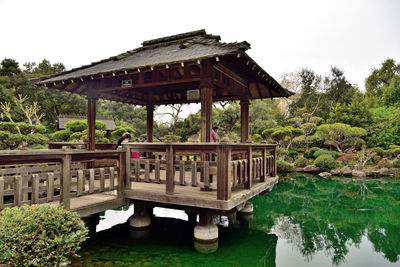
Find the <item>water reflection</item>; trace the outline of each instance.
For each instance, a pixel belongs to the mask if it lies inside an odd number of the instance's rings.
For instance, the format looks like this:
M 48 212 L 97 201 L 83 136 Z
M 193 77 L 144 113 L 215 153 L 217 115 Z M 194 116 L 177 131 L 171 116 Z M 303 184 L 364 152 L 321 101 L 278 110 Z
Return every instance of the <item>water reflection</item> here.
M 272 192 L 253 199 L 254 213 L 252 220 L 244 220 L 235 216 L 214 218 L 219 225 L 219 237 L 218 250 L 210 254 L 202 254 L 195 251 L 193 243 L 193 224 L 186 221 L 188 216 L 184 212 L 162 209 L 154 209 L 155 215 L 150 230 L 139 235 L 130 229 L 125 222 L 133 212 L 132 206 L 126 212 L 116 211 L 107 211 L 105 218 L 97 227 L 98 231 L 110 227 L 116 223 L 124 223 L 99 232 L 88 241 L 81 252 L 81 259 L 74 261 L 73 266 L 140 266 L 144 265 L 155 266 L 327 266 L 331 265 L 350 266 L 384 266 L 399 265 L 400 244 L 400 182 L 395 179 L 376 180 L 324 179 L 313 176 L 300 176 L 292 175 L 276 186 Z
M 286 181 L 276 186 L 271 194 L 266 197 L 258 197 L 254 199 L 255 216 L 251 226 L 256 229 L 270 229 L 280 237 L 297 248 L 306 259 L 311 261 L 314 255 L 322 251 L 331 257 L 332 264 L 339 265 L 346 262 L 346 257 L 350 248 L 360 246 L 365 235 L 372 244 L 375 252 L 382 252 L 385 259 L 393 263 L 399 261 L 400 249 L 400 224 L 398 219 L 400 215 L 400 184 L 396 179 L 378 180 L 323 179 L 312 176 L 298 176 L 296 177 L 287 177 Z

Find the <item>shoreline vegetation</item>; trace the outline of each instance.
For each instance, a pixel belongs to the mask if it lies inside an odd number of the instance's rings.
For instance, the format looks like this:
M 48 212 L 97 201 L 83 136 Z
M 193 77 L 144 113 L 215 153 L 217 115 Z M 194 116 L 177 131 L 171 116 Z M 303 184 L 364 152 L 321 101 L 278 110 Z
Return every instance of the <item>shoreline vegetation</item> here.
M 323 176 L 342 174 L 356 177 L 375 176 L 399 176 L 400 160 L 400 65 L 393 59 L 388 58 L 377 67 L 372 69 L 370 75 L 365 80 L 365 91 L 360 90 L 356 85 L 347 80 L 342 70 L 333 65 L 329 74 L 321 75 L 310 69 L 304 68 L 296 72 L 286 73 L 279 79 L 282 86 L 296 94 L 288 98 L 276 99 L 252 100 L 249 106 L 249 141 L 255 143 L 267 142 L 277 144 L 278 167 L 281 172 L 294 171 L 319 173 Z M 65 71 L 63 63 L 51 63 L 45 59 L 38 64 L 31 62 L 25 63 L 22 68 L 14 59 L 5 58 L 0 63 L 0 150 L 19 149 L 42 149 L 48 147 L 48 142 L 83 142 L 86 138 L 87 124 L 86 120 L 70 121 L 64 130 L 57 130 L 57 118 L 63 114 L 83 115 L 87 113 L 87 100 L 78 95 L 35 86 L 30 79 L 55 74 Z M 146 138 L 146 108 L 104 100 L 97 100 L 97 116 L 112 116 L 116 125 L 115 131 L 107 132 L 104 123 L 96 122 L 96 143 L 115 143 L 123 132 L 129 132 L 133 137 L 131 141 L 138 141 Z M 201 111 L 183 118 L 184 104 L 169 105 L 168 111 L 155 114 L 171 119 L 167 122 L 154 121 L 153 134 L 153 142 L 161 142 L 168 139 L 177 142 L 200 142 Z M 232 142 L 240 142 L 241 125 L 240 120 L 240 105 L 237 101 L 215 102 L 212 112 L 212 124 L 219 127 L 220 139 L 227 138 Z

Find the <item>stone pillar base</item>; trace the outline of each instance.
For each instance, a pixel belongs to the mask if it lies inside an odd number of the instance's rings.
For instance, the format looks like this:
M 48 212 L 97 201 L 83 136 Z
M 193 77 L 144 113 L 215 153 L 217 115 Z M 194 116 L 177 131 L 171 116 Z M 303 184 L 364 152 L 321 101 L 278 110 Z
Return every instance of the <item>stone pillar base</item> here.
M 216 251 L 218 247 L 218 228 L 212 221 L 212 215 L 203 213 L 200 213 L 199 218 L 199 224 L 195 226 L 194 231 L 194 246 L 197 251 L 203 253 L 210 253 Z
M 238 215 L 252 215 L 254 211 L 254 207 L 252 203 L 248 201 L 247 201 L 242 209 L 238 211 Z
M 129 225 L 134 229 L 137 230 L 145 230 L 149 228 L 151 224 L 151 215 L 149 212 L 151 209 L 148 208 L 145 202 L 141 202 L 137 201 L 138 202 L 134 202 L 134 215 L 131 216 L 128 220 Z

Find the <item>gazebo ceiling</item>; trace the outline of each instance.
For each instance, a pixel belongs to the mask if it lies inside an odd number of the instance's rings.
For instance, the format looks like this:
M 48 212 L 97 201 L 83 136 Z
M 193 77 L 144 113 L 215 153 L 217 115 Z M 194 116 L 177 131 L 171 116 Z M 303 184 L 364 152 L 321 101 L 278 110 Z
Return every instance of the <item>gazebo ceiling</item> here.
M 97 98 L 101 98 L 138 105 L 156 105 L 200 102 L 197 89 L 208 87 L 213 87 L 213 101 L 238 100 L 242 97 L 253 99 L 281 97 L 287 97 L 293 94 L 278 83 L 252 59 L 244 52 L 251 47 L 248 42 L 221 43 L 219 36 L 206 34 L 205 29 L 142 42 L 141 47 L 135 49 L 110 58 L 54 75 L 40 78 L 34 81 L 36 85 Z

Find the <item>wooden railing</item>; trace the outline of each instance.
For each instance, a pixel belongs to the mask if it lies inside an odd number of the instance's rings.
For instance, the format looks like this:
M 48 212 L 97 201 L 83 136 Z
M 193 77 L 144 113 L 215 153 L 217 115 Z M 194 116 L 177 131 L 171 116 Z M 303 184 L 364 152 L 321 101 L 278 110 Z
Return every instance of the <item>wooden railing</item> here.
M 125 172 L 125 153 L 120 151 L 95 151 L 91 152 L 85 151 L 40 150 L 32 150 L 30 151 L 0 151 L 0 210 L 7 207 L 18 206 L 24 204 L 36 204 L 47 203 L 58 201 L 63 204 L 66 209 L 70 209 L 70 199 L 76 197 L 108 191 L 117 190 L 120 197 L 122 197 Z M 87 169 L 85 163 L 95 160 L 102 160 L 104 159 L 110 160 L 115 163 L 107 167 Z
M 253 182 L 264 182 L 267 177 L 276 177 L 276 145 L 266 144 L 241 144 L 219 143 L 130 143 L 122 145 L 126 153 L 126 180 L 125 182 L 127 190 L 131 188 L 131 182 L 141 182 L 166 184 L 166 194 L 174 194 L 175 189 L 175 185 L 182 186 L 193 186 L 208 190 L 217 189 L 217 200 L 230 200 L 232 191 L 240 188 L 251 189 Z M 138 153 L 144 153 L 149 156 L 148 158 L 132 159 L 131 154 L 132 150 Z M 175 178 L 175 172 L 179 172 L 178 179 Z M 211 161 L 214 153 L 216 161 Z

